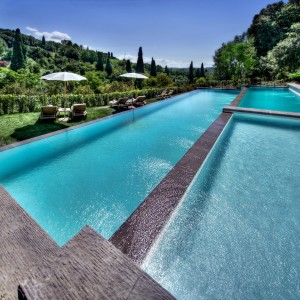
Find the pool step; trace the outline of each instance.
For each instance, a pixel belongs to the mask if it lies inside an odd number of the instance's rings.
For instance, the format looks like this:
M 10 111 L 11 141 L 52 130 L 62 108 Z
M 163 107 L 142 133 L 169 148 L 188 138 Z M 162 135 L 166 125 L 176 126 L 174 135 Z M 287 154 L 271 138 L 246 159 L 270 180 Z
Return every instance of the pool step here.
M 234 112 L 243 113 L 247 113 L 258 114 L 276 116 L 287 117 L 296 118 L 300 118 L 300 113 L 286 112 L 282 111 L 268 110 L 257 109 L 251 108 L 238 107 L 232 106 L 227 106 L 223 108 L 223 112 L 226 113 L 236 113 Z
M 21 299 L 64 299 L 175 299 L 171 295 L 153 280 L 134 263 L 111 244 L 91 228 L 87 226 L 62 248 L 59 255 L 52 265 L 39 271 L 39 276 L 24 281 L 20 286 L 20 291 Z

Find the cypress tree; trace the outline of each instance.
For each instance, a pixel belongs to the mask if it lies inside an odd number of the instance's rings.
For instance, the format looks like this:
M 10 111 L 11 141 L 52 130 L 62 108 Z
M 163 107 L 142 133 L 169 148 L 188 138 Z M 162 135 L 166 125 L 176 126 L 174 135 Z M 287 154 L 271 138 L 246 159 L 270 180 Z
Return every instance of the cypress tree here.
M 201 64 L 200 77 L 204 77 L 205 79 L 205 72 L 203 63 Z
M 200 78 L 201 77 L 200 74 L 200 70 L 198 67 L 196 70 L 196 78 Z
M 43 34 L 42 41 L 42 47 L 45 48 L 46 44 L 45 37 Z
M 103 60 L 102 54 L 101 52 L 97 52 L 97 59 L 96 70 L 101 71 L 105 70 L 104 69 Z
M 130 59 L 126 60 L 126 69 L 127 73 L 131 73 L 132 72 L 132 68 L 130 60 L 128 60 Z
M 10 68 L 15 71 L 16 71 L 22 68 L 25 68 L 26 58 L 24 44 L 23 46 L 22 41 L 20 29 L 16 29 L 15 37 L 13 45 L 13 51 Z
M 167 66 L 166 64 L 165 68 L 165 72 L 169 77 L 170 72 L 168 67 Z
M 136 68 L 136 72 L 139 73 L 144 73 L 144 67 L 143 56 L 142 47 L 139 47 L 138 56 Z
M 106 73 L 107 71 L 107 73 L 109 77 L 112 73 L 112 67 L 110 61 L 109 55 L 108 54 L 105 68 Z
M 157 76 L 156 64 L 154 59 L 153 58 L 152 56 L 151 66 L 150 71 L 150 75 L 155 77 L 156 76 Z
M 111 58 L 113 58 L 113 53 L 111 51 Z
M 193 62 L 191 62 L 189 69 L 189 82 L 192 83 L 193 83 L 194 79 L 194 76 L 193 71 L 194 73 L 193 66 Z

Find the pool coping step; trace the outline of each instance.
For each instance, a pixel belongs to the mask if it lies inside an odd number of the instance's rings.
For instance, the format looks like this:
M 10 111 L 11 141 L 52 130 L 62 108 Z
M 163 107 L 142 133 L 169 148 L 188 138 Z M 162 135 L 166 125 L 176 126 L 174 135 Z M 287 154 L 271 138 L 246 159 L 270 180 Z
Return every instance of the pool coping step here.
M 223 112 L 226 113 L 246 113 L 257 114 L 275 116 L 285 117 L 296 118 L 300 118 L 300 113 L 286 112 L 282 111 L 270 110 L 257 109 L 253 108 L 248 108 L 231 106 L 227 106 L 223 108 Z
M 0 297 L 4 299 L 113 299 L 176 299 L 148 275 L 137 265 L 109 242 L 88 226 L 86 226 L 65 245 L 61 249 L 42 228 L 32 219 L 4 188 L 0 184 Z
M 90 227 L 86 225 L 80 232 L 65 245 L 61 249 L 59 255 L 50 266 L 37 270 L 35 276 L 28 279 L 21 283 L 19 287 L 19 300 L 34 299 L 126 299 L 130 300 L 135 299 L 163 299 L 170 300 L 175 298 L 157 283 L 130 259 L 123 254 L 110 243 Z

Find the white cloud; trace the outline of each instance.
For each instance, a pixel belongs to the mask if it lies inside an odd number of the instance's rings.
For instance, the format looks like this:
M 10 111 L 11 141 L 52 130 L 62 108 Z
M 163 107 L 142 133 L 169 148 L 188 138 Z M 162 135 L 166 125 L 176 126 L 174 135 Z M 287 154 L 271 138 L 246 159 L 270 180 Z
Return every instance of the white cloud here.
M 35 28 L 34 28 L 27 26 L 26 29 L 33 32 L 39 31 Z
M 41 32 L 37 29 L 32 27 L 27 26 L 26 28 L 27 30 L 32 32 L 34 36 L 40 38 L 43 36 L 45 36 L 45 38 L 48 42 L 49 41 L 61 42 L 61 40 L 71 40 L 71 38 L 67 33 L 63 33 L 58 31 L 48 32 Z

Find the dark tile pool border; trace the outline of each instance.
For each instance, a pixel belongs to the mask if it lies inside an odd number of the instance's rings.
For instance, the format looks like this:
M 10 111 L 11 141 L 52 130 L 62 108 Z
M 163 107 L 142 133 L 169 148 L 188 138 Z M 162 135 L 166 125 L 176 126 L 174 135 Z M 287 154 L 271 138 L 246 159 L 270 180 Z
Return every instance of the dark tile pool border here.
M 118 248 L 129 257 L 139 264 L 143 261 L 155 240 L 170 217 L 173 211 L 176 207 L 189 186 L 191 182 L 214 145 L 220 134 L 232 115 L 231 113 L 222 113 L 188 151 L 182 158 L 148 196 L 144 201 L 120 227 L 109 240 Z
M 109 239 L 112 243 L 124 253 L 136 262 L 141 264 L 146 256 L 152 245 L 165 225 L 184 194 L 223 130 L 233 113 L 221 113 L 218 117 L 193 145 L 183 157 L 172 169 L 166 176 L 154 189 L 143 202 Z M 247 91 L 247 87 L 243 89 L 229 105 L 237 106 Z

